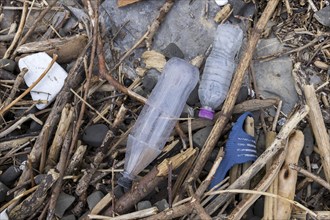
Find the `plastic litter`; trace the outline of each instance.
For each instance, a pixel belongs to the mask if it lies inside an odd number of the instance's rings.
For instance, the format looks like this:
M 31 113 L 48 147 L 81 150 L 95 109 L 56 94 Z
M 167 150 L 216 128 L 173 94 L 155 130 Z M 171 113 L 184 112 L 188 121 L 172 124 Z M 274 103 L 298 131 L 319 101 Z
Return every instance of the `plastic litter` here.
M 160 154 L 175 125 L 177 119 L 180 115 L 184 107 L 189 95 L 196 85 L 198 81 L 199 75 L 198 69 L 189 63 L 179 58 L 171 58 L 165 65 L 163 72 L 139 116 L 131 133 L 128 138 L 123 177 L 119 179 L 118 183 L 125 188 L 129 188 L 129 182 L 133 179 Z
M 225 154 L 210 184 L 209 188 L 213 187 L 222 181 L 230 168 L 237 164 L 242 164 L 248 162 L 257 160 L 256 143 L 254 137 L 248 134 L 243 130 L 244 122 L 247 116 L 252 116 L 252 113 L 246 112 L 239 117 L 237 121 L 233 127 L 231 131 L 225 147 Z
M 236 67 L 235 58 L 236 54 L 239 52 L 242 42 L 243 36 L 243 32 L 238 25 L 224 24 L 218 25 L 218 27 L 216 32 L 212 50 L 209 56 L 206 61 L 203 75 L 200 84 L 198 92 L 202 107 L 199 113 L 199 117 L 208 119 L 212 120 L 214 116 L 214 109 L 218 107 L 225 99 L 229 88 L 233 73 Z
M 46 104 L 37 104 L 36 107 L 41 110 L 47 107 L 56 97 L 62 88 L 65 80 L 67 76 L 67 72 L 58 64 L 54 63 L 52 67 L 40 82 L 32 89 L 31 94 L 33 101 L 43 100 L 47 100 L 49 102 Z M 31 86 L 47 68 L 52 59 L 48 54 L 44 52 L 33 54 L 22 58 L 19 60 L 18 65 L 20 69 L 27 68 L 28 72 L 24 75 L 24 79 L 27 86 Z

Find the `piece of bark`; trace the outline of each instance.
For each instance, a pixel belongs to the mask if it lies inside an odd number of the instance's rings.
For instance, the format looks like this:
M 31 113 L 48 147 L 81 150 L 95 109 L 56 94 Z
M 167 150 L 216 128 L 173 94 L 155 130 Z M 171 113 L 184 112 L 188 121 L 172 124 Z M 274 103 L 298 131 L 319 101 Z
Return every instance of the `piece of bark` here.
M 123 7 L 140 1 L 142 0 L 118 0 L 117 3 L 118 8 L 119 7 Z
M 81 163 L 84 158 L 85 153 L 87 149 L 87 145 L 80 145 L 76 150 L 74 154 L 71 159 L 70 163 L 67 168 L 66 171 L 66 175 L 70 175 L 74 173 L 75 169 L 79 169 L 78 168 L 77 166 Z
M 110 216 L 114 211 L 121 214 L 127 211 L 138 202 L 154 190 L 157 185 L 162 181 L 166 179 L 168 172 L 168 164 L 171 163 L 173 170 L 179 167 L 189 159 L 195 154 L 196 150 L 189 147 L 187 150 L 174 156 L 169 159 L 165 159 L 162 163 L 155 167 L 145 176 L 138 181 L 134 183 L 130 191 L 126 193 L 121 197 L 119 199 L 115 204 L 115 208 L 111 207 L 104 212 L 106 214 Z
M 319 150 L 324 171 L 327 182 L 330 183 L 330 145 L 329 136 L 327 132 L 319 104 L 318 100 L 317 99 L 314 87 L 311 85 L 305 85 L 303 88 L 307 104 L 310 107 L 309 118 L 315 139 Z
M 262 99 L 264 100 L 258 99 L 251 99 L 253 100 L 248 100 L 234 106 L 233 112 L 234 114 L 238 114 L 243 113 L 247 111 L 256 111 L 265 108 L 270 107 L 277 104 L 278 102 L 278 100 L 274 99 Z
M 197 179 L 204 166 L 221 135 L 225 126 L 229 120 L 234 106 L 246 71 L 250 64 L 256 46 L 261 36 L 262 32 L 273 13 L 278 4 L 279 0 L 269 0 L 264 10 L 255 27 L 252 31 L 251 35 L 247 43 L 247 46 L 237 67 L 229 90 L 220 116 L 217 120 L 200 153 L 194 168 L 193 167 L 191 174 L 187 178 L 186 183 L 190 184 Z
M 58 55 L 58 59 L 57 62 L 62 63 L 67 63 L 77 58 L 87 44 L 88 39 L 86 35 L 74 35 L 76 36 L 62 38 L 58 38 L 27 43 L 18 47 L 17 49 L 17 53 L 26 54 L 28 53 L 45 52 L 49 55 L 52 56 L 54 53 Z
M 48 173 L 44 178 L 34 193 L 32 194 L 24 200 L 18 205 L 13 208 L 8 214 L 9 214 L 10 219 L 21 220 L 25 219 L 34 213 L 37 208 L 41 206 L 45 199 L 47 195 L 48 190 L 51 188 L 58 178 L 59 174 L 52 169 Z

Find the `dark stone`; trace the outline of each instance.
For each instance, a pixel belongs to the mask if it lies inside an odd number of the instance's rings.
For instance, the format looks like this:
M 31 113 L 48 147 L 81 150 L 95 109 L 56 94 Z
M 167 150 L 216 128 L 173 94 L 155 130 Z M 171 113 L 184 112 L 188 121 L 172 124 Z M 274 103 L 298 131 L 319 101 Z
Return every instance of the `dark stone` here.
M 212 129 L 212 126 L 207 126 L 209 127 L 206 127 L 202 129 L 201 129 L 195 133 L 194 132 L 192 139 L 193 137 L 193 141 L 194 145 L 200 148 L 202 148 Z
M 96 191 L 94 192 L 87 197 L 87 201 L 89 209 L 92 210 L 95 206 L 104 196 L 104 194 L 100 191 Z
M 0 183 L 0 203 L 5 201 L 7 196 L 7 191 L 8 193 L 9 189 L 6 185 L 1 182 Z
M 133 91 L 142 96 L 146 98 L 148 96 L 147 92 L 143 89 L 142 90 L 141 86 L 137 86 L 139 87 L 136 87 Z
M 14 72 L 14 71 L 16 67 L 16 62 L 12 60 L 8 59 L 0 59 L 0 68 L 6 70 L 10 72 Z
M 18 166 L 10 166 L 5 172 L 0 175 L 0 181 L 6 185 L 9 186 L 13 184 L 16 179 L 20 176 L 22 172 L 21 169 L 20 170 Z
M 115 186 L 114 190 L 114 194 L 115 198 L 120 198 L 123 194 L 124 196 L 124 191 L 122 187 L 118 185 L 116 186 Z
M 199 84 L 199 82 L 194 89 L 193 89 L 188 98 L 187 103 L 190 106 L 194 106 L 198 105 L 200 101 L 199 100 L 198 92 Z
M 46 179 L 44 178 L 48 175 L 44 174 L 40 174 L 36 176 L 35 176 L 34 180 L 37 185 L 39 185 L 41 183 L 43 179 Z
M 253 211 L 254 215 L 259 217 L 262 218 L 264 214 L 264 198 L 259 198 L 255 203 L 253 207 Z
M 157 83 L 159 78 L 160 74 L 157 70 L 153 69 L 149 69 L 151 70 L 148 70 L 143 78 L 142 83 L 143 86 L 145 91 L 150 93 Z
M 178 57 L 179 58 L 184 59 L 184 55 L 180 48 L 174 43 L 171 43 L 166 46 L 166 47 L 162 52 L 166 58 Z
M 314 18 L 323 25 L 329 27 L 330 27 L 330 6 L 328 6 L 324 8 L 316 12 L 315 11 Z
M 169 208 L 169 205 L 167 201 L 165 200 L 167 199 L 163 199 L 159 201 L 154 204 L 158 209 L 159 211 L 163 211 L 168 208 Z
M 142 201 L 138 203 L 137 206 L 137 210 L 139 211 L 153 207 L 152 206 L 152 205 L 150 201 Z
M 30 125 L 30 129 L 28 129 L 32 132 L 40 131 L 42 129 L 43 125 L 41 125 L 35 121 L 33 120 Z
M 305 156 L 309 156 L 313 153 L 314 145 L 314 138 L 312 130 L 310 126 L 305 126 L 307 127 L 303 130 L 304 136 L 304 146 L 303 151 Z
M 55 210 L 55 215 L 60 218 L 62 218 L 66 210 L 72 205 L 75 200 L 75 197 L 71 195 L 67 194 L 63 192 L 61 192 L 56 203 Z
M 94 147 L 98 147 L 101 146 L 102 143 L 105 136 L 108 131 L 109 130 L 107 126 L 103 124 L 94 124 L 96 125 L 92 125 L 86 128 L 83 135 L 83 141 L 89 145 Z
M 240 90 L 238 94 L 238 96 L 236 100 L 236 104 L 238 104 L 246 100 L 247 100 L 247 99 L 249 95 L 249 88 L 245 85 L 243 85 Z
M 124 84 L 127 88 L 128 87 L 134 82 L 129 78 L 125 78 L 124 80 Z

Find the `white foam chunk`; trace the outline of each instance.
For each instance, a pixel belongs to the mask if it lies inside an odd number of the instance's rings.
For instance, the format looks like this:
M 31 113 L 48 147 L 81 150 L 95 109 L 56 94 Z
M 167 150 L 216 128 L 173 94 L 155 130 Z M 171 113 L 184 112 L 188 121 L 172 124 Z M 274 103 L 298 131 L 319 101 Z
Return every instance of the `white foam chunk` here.
M 48 72 L 43 78 L 30 92 L 33 100 L 37 101 L 38 100 L 45 100 L 49 102 L 46 104 L 37 104 L 36 107 L 41 110 L 47 107 L 56 97 L 62 88 L 65 80 L 67 76 L 67 73 L 56 61 Z M 28 70 L 24 77 L 25 83 L 30 87 L 41 75 L 45 71 L 52 60 L 52 59 L 48 54 L 44 52 L 40 52 L 24 57 L 19 60 L 18 65 L 20 69 L 27 68 Z
M 216 0 L 214 1 L 218 4 L 216 5 L 222 6 L 227 4 L 228 2 L 228 0 Z

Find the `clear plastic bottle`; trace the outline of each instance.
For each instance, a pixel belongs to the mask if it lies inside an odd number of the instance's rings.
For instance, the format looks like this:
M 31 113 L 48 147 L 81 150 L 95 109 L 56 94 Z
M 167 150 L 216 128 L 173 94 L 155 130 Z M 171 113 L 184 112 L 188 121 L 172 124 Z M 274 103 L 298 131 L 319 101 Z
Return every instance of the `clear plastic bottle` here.
M 212 120 L 214 116 L 214 109 L 218 107 L 225 100 L 231 81 L 233 73 L 236 67 L 235 58 L 240 49 L 242 43 L 243 37 L 243 32 L 238 25 L 226 24 L 220 24 L 217 29 L 216 32 L 212 50 L 209 56 L 206 61 L 198 92 L 200 101 L 202 106 L 199 113 L 199 117 L 208 119 Z
M 119 179 L 118 183 L 126 188 L 130 188 L 126 185 L 133 179 L 160 154 L 174 127 L 178 117 L 179 117 L 190 94 L 196 85 L 199 79 L 199 73 L 198 69 L 189 63 L 179 58 L 171 58 L 165 65 L 163 72 L 140 114 L 135 124 L 133 129 L 128 138 L 125 159 L 125 165 L 123 175 L 123 177 Z

